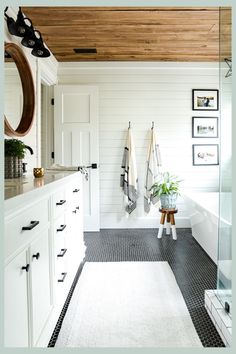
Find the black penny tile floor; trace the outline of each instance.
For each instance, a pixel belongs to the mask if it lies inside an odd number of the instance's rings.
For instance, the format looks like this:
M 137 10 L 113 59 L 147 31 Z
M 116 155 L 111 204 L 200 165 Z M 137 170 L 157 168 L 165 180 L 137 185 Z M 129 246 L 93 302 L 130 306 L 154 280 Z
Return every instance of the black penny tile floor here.
M 217 267 L 191 235 L 191 229 L 185 228 L 177 230 L 179 240 L 175 241 L 169 236 L 163 235 L 162 239 L 157 239 L 157 229 L 104 229 L 99 232 L 85 233 L 84 240 L 86 247 L 85 262 L 109 262 L 132 261 L 167 261 L 172 269 L 187 306 L 195 328 L 204 347 L 224 347 L 223 343 L 204 307 L 204 291 L 207 289 L 212 289 L 216 288 L 217 274 Z M 82 264 L 79 269 L 65 303 L 50 341 L 47 347 L 53 347 L 56 342 L 64 316 L 68 307 L 69 303 L 83 266 Z

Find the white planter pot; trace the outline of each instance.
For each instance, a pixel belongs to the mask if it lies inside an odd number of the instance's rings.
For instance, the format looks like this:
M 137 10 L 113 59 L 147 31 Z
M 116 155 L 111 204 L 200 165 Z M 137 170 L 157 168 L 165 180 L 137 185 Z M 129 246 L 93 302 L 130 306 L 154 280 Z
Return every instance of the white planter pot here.
M 177 196 L 179 195 L 175 194 L 171 194 L 173 195 L 162 195 L 160 196 L 161 208 L 170 209 L 176 208 L 176 204 Z

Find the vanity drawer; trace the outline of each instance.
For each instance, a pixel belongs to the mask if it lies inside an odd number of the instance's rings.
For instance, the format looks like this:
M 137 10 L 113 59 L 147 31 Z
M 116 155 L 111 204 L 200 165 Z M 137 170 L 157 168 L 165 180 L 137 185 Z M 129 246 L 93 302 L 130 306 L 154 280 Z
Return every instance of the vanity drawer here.
M 81 204 L 82 193 L 81 188 L 81 183 L 79 177 L 78 180 L 74 181 L 73 181 L 66 186 L 66 190 L 65 192 L 66 198 L 68 201 L 67 209 L 71 210 L 74 209 Z
M 65 212 L 67 205 L 67 201 L 65 193 L 65 188 L 61 189 L 53 195 L 52 199 L 53 207 L 53 217 L 56 218 Z
M 56 288 L 55 290 L 57 294 L 57 298 L 65 297 L 66 294 L 65 294 L 68 287 L 69 275 L 67 263 L 68 261 L 68 256 L 66 252 L 63 257 L 61 257 L 56 260 L 55 269 L 55 274 Z
M 6 258 L 20 247 L 21 247 L 29 242 L 33 236 L 47 227 L 49 222 L 49 210 L 48 199 L 44 199 L 31 205 L 18 214 L 13 216 L 8 217 L 5 223 L 5 256 Z
M 65 241 L 65 236 L 64 238 L 63 235 L 58 238 L 58 239 L 55 240 L 55 260 L 56 262 L 61 259 L 64 258 L 67 254 L 68 248 Z
M 62 214 L 61 216 L 54 220 L 54 233 L 55 237 L 62 235 L 64 235 L 67 231 L 67 226 L 68 226 L 66 221 L 65 214 Z

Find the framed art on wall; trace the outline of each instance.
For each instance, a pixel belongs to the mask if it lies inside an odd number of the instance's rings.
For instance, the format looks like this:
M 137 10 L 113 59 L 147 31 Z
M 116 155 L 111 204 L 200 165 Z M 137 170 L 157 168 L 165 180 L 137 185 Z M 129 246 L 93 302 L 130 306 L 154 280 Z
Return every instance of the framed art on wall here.
M 215 89 L 193 89 L 192 92 L 192 110 L 199 111 L 217 111 L 219 107 L 219 90 Z
M 195 144 L 192 146 L 193 152 L 192 150 L 193 156 L 193 164 L 194 166 L 211 165 L 219 165 L 219 149 L 218 144 Z
M 192 117 L 192 138 L 218 138 L 218 117 Z

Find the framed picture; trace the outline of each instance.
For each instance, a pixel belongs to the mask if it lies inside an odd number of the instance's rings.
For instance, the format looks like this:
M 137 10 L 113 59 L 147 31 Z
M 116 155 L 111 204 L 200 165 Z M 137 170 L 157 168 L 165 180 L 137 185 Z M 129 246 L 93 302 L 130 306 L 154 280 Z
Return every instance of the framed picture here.
M 203 89 L 193 89 L 192 92 L 192 110 L 201 111 L 217 111 L 219 106 L 219 92 L 217 89 L 213 90 Z
M 217 138 L 218 136 L 218 117 L 192 117 L 192 138 Z
M 205 144 L 197 145 L 199 144 L 195 144 L 192 146 L 193 150 L 193 164 L 194 166 L 211 165 L 219 165 L 219 149 L 218 144 Z

